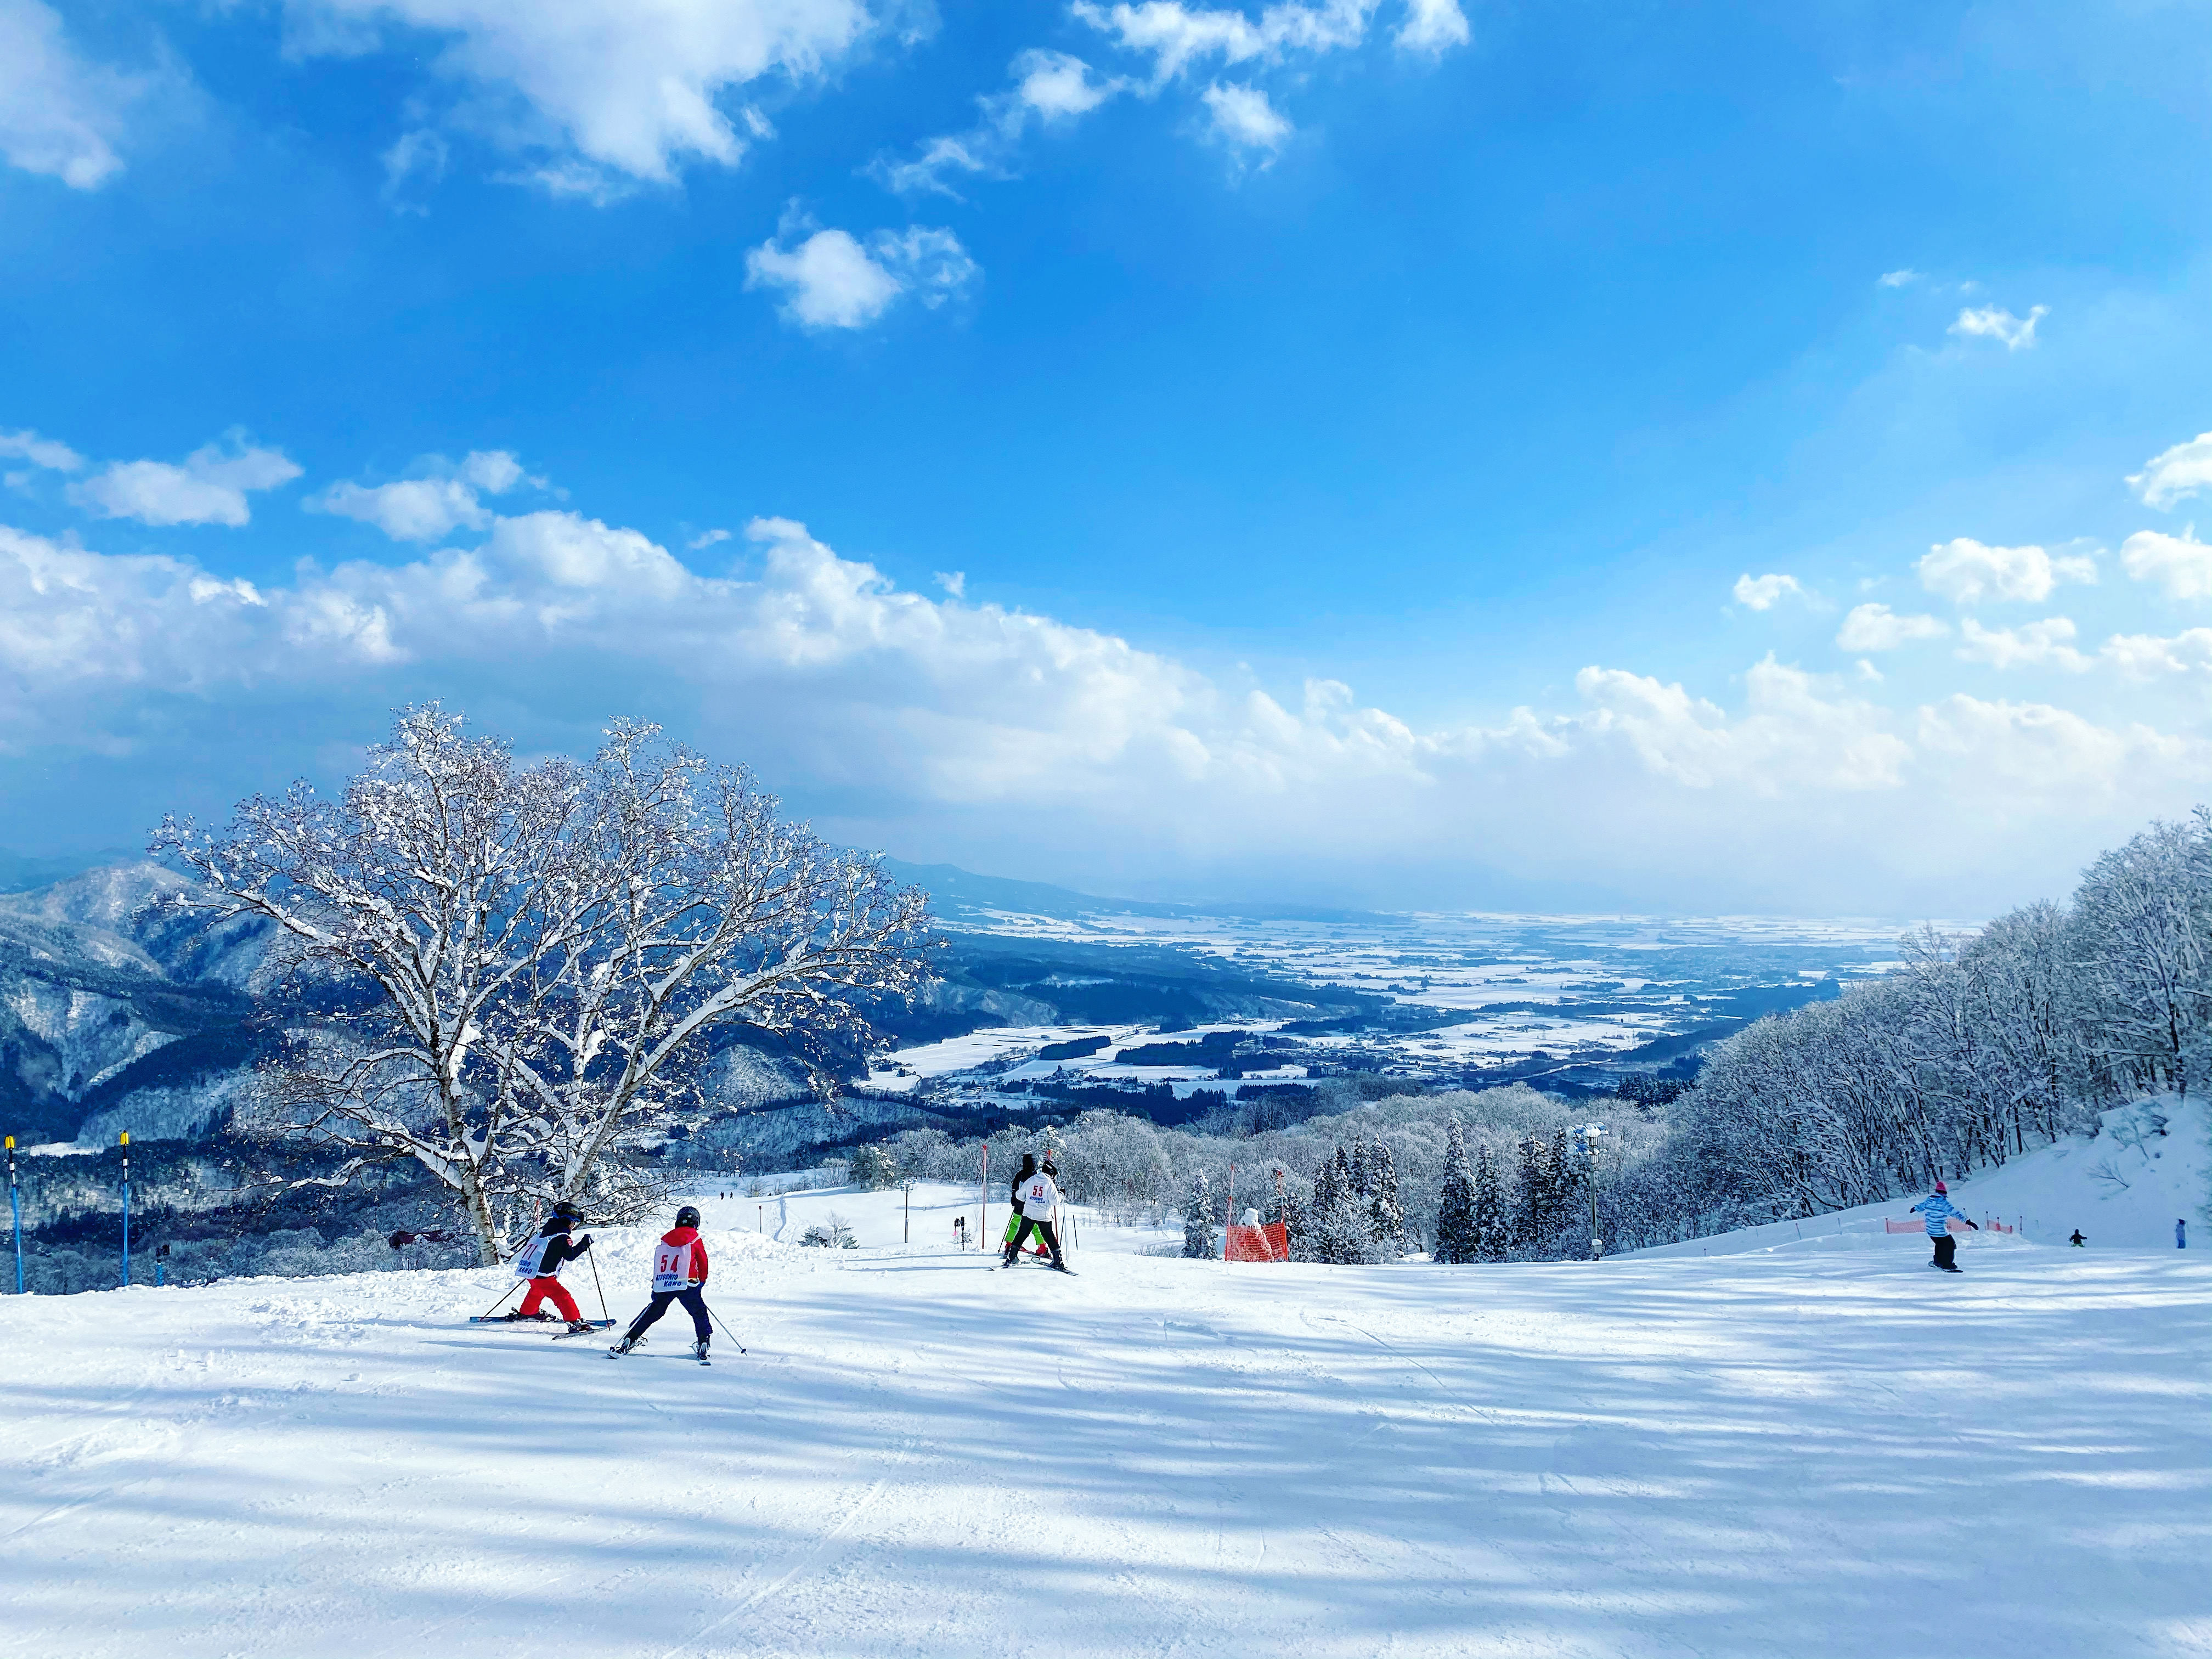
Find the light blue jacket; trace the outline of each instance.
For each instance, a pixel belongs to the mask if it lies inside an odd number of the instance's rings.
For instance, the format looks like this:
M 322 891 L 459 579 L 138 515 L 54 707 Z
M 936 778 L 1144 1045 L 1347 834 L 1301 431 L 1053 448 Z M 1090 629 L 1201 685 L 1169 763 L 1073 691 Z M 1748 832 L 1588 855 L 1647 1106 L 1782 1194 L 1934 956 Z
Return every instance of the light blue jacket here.
M 1911 1207 L 1913 1212 L 1925 1212 L 1924 1218 L 1927 1235 L 1932 1237 L 1946 1236 L 1948 1219 L 1954 1214 L 1963 1216 L 1944 1194 L 1934 1194 Z

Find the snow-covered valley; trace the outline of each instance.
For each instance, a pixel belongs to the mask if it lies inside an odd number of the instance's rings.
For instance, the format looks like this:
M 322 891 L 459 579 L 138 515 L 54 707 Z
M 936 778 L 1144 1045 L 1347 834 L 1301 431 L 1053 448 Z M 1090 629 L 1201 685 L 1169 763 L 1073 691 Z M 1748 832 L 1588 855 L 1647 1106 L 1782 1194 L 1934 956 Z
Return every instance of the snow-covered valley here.
M 1795 1251 L 1492 1267 L 1235 1266 L 1141 1255 L 1153 1237 L 1084 1221 L 1072 1279 L 1035 1268 L 998 1273 L 951 1244 L 954 1214 L 978 1221 L 974 1188 L 921 1188 L 909 1225 L 897 1192 L 706 1199 L 715 1309 L 751 1352 L 690 1364 L 678 1313 L 637 1356 L 611 1363 L 600 1342 L 465 1324 L 510 1282 L 493 1269 L 0 1299 L 2 1655 L 82 1656 L 651 1656 L 1332 1655 L 1858 1656 L 1958 1650 L 2100 1658 L 2211 1653 L 2212 1271 L 2194 1251 L 2053 1249 L 2012 1239 L 1970 1238 L 1961 1278 L 1930 1273 L 1920 1241 L 1842 1253 Z M 639 1304 L 647 1234 L 602 1231 L 597 1265 L 617 1316 Z M 827 1251 L 788 1242 L 835 1211 L 862 1248 Z M 596 1314 L 589 1261 L 566 1277 Z

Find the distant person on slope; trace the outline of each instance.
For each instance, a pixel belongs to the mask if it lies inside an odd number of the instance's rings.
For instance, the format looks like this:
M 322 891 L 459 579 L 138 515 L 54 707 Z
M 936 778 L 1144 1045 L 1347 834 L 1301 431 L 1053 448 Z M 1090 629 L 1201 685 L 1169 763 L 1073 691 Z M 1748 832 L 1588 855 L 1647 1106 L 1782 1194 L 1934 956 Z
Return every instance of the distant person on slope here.
M 2185 1250 L 2187 1247 L 2186 1227 L 2185 1219 L 2178 1218 L 2175 1224 L 2175 1231 L 2176 1249 Z
M 1924 1212 L 1925 1229 L 1934 1245 L 1933 1267 L 1954 1273 L 1961 1271 L 1955 1264 L 1956 1240 L 1949 1234 L 1947 1223 L 1954 1215 L 1978 1231 L 1979 1227 L 1958 1211 L 1948 1200 L 1947 1184 L 1939 1179 L 1935 1184 L 1934 1194 L 1912 1207 L 1912 1212 Z
M 2084 1248 L 2086 1244 L 2085 1237 L 2077 1227 L 2072 1233 L 2069 1239 L 2069 1244 L 2075 1248 Z
M 1056 1167 L 1048 1157 L 1018 1189 L 1023 1218 L 1012 1241 L 1008 1243 L 1000 1266 L 1010 1268 L 1018 1263 L 1019 1250 L 1032 1230 L 1038 1233 L 1049 1252 L 1054 1269 L 1068 1273 L 1055 1229 L 1060 1195 L 1056 1182 Z
M 696 1207 L 687 1205 L 678 1211 L 673 1229 L 663 1236 L 654 1250 L 651 1300 L 610 1354 L 628 1354 L 643 1338 L 645 1332 L 665 1314 L 672 1303 L 680 1301 L 693 1320 L 695 1329 L 694 1357 L 705 1362 L 713 1332 L 702 1289 L 708 1274 L 708 1255 L 698 1231 L 702 1218 Z
M 569 1234 L 582 1215 L 574 1202 L 565 1200 L 556 1202 L 537 1236 L 518 1253 L 514 1263 L 516 1276 L 527 1281 L 529 1289 L 518 1311 L 507 1316 L 514 1320 L 543 1319 L 542 1304 L 550 1299 L 574 1333 L 589 1329 L 572 1297 L 558 1281 L 558 1273 L 564 1264 L 579 1258 L 592 1247 L 589 1234 L 572 1243 Z

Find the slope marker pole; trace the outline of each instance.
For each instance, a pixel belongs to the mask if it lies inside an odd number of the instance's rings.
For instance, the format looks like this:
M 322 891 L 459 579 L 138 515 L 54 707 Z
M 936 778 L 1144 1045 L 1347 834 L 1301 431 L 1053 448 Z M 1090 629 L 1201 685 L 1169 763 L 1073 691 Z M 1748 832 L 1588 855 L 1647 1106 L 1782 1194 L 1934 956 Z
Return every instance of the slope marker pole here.
M 126 1130 L 120 1133 L 118 1143 L 122 1149 L 122 1256 L 121 1283 L 126 1288 L 130 1284 L 130 1217 L 131 1193 L 129 1152 L 130 1133 Z
M 5 1137 L 8 1182 L 11 1211 L 11 1225 L 15 1267 L 16 1292 L 19 1296 L 26 1293 L 22 1258 L 20 1201 L 16 1172 L 15 1139 L 12 1134 Z

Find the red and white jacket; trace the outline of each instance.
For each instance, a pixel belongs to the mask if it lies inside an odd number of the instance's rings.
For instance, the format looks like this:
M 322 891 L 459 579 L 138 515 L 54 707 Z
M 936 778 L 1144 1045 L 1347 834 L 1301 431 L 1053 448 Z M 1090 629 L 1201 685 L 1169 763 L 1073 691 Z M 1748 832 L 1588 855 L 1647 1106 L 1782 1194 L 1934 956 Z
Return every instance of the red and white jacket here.
M 694 1284 L 702 1285 L 708 1277 L 708 1262 L 704 1243 L 696 1229 L 679 1226 L 665 1234 L 654 1249 L 652 1290 L 656 1293 L 679 1291 Z

